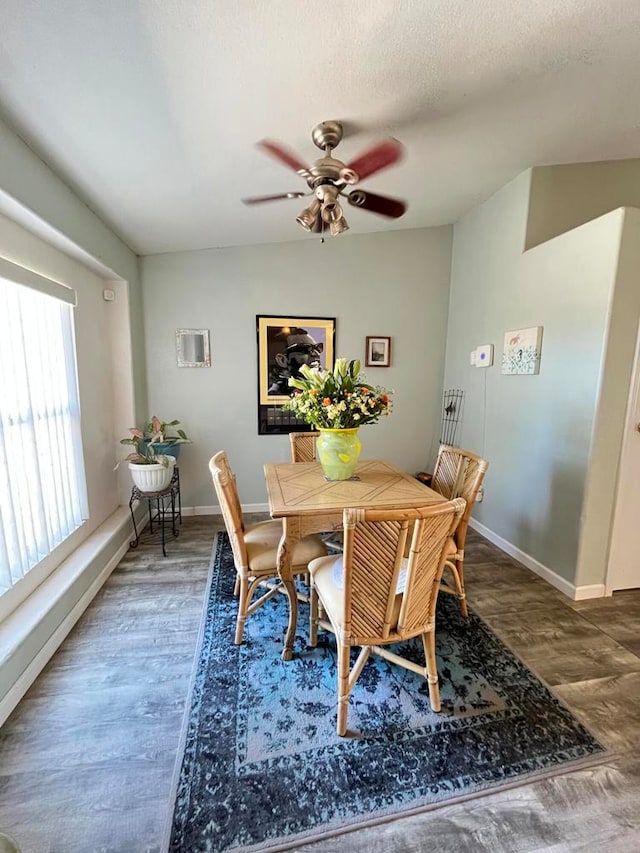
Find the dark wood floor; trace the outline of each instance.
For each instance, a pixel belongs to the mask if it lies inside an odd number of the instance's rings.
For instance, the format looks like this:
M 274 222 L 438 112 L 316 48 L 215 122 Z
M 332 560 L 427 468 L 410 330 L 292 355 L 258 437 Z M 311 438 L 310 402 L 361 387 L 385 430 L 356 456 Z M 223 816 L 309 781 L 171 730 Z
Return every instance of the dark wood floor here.
M 0 828 L 14 836 L 25 853 L 137 853 L 158 851 L 169 806 L 170 785 L 199 626 L 210 554 L 219 518 L 185 518 L 180 539 L 169 542 L 167 559 L 163 559 L 157 542 L 143 540 L 138 550 L 128 553 L 0 732 Z M 467 586 L 470 605 L 571 708 L 612 751 L 610 760 L 602 765 L 566 774 L 301 848 L 310 853 L 344 850 L 346 844 L 351 853 L 461 853 L 474 851 L 639 851 L 640 843 L 640 591 L 618 594 L 611 599 L 574 603 L 472 532 L 468 540 Z

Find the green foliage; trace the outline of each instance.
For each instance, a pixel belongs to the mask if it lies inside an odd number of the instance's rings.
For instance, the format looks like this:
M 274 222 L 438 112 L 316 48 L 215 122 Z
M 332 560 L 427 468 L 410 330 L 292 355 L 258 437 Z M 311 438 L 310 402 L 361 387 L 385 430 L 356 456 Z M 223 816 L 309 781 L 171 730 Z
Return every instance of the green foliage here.
M 390 414 L 392 410 L 392 402 L 390 392 L 381 387 L 368 384 L 360 374 L 360 364 L 358 360 L 337 359 L 333 371 L 311 368 L 304 364 L 300 370 L 301 378 L 291 378 L 288 383 L 294 390 L 293 396 L 284 406 L 309 423 L 320 429 L 338 429 L 355 428 L 365 424 L 377 422 L 381 416 Z
M 183 430 L 179 429 L 175 430 L 176 435 L 171 435 L 167 434 L 170 429 L 177 426 L 181 421 L 175 419 L 169 422 L 160 421 L 155 414 L 148 423 L 143 428 L 144 437 L 153 443 L 157 443 L 173 445 L 187 443 L 191 443 Z
M 169 463 L 168 458 L 161 454 L 156 454 L 154 444 L 145 440 L 144 438 L 136 436 L 120 440 L 120 444 L 132 445 L 136 448 L 134 452 L 130 453 L 124 460 L 138 464 L 161 464 L 167 467 Z
M 136 464 L 151 464 L 162 463 L 166 468 L 168 464 L 167 457 L 156 452 L 156 445 L 166 445 L 173 446 L 179 444 L 192 443 L 182 429 L 175 430 L 176 435 L 168 435 L 167 432 L 179 424 L 179 419 L 168 422 L 161 421 L 154 415 L 149 422 L 144 425 L 143 429 L 129 428 L 129 437 L 120 440 L 121 444 L 134 446 L 136 450 L 126 457 L 125 461 L 130 461 Z

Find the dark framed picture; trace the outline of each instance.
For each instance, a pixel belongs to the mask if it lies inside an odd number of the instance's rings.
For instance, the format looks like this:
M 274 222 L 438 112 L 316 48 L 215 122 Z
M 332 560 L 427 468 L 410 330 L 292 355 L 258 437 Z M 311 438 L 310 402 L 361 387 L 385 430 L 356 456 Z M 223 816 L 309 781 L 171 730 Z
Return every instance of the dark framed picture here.
M 366 336 L 366 345 L 365 366 L 370 367 L 389 367 L 391 362 L 391 337 L 385 336 Z
M 258 358 L 258 410 L 259 434 L 287 433 L 311 428 L 282 407 L 290 396 L 289 378 L 298 376 L 300 368 L 305 364 L 314 367 L 334 369 L 336 318 L 292 317 L 273 315 L 256 315 Z

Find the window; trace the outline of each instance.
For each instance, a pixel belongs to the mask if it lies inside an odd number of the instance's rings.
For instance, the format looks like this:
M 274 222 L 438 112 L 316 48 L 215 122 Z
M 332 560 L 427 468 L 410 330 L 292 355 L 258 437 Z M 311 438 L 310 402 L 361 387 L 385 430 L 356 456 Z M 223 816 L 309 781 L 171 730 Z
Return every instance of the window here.
M 88 518 L 88 508 L 82 451 L 73 319 L 74 291 L 0 258 L 0 595 L 16 585 Z

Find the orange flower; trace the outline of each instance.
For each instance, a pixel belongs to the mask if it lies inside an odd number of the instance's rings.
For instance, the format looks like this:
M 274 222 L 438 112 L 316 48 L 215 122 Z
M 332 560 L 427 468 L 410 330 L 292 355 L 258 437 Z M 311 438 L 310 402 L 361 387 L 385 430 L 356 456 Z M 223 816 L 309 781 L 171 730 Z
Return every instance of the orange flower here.
M 314 396 L 316 396 L 319 394 L 319 390 L 317 389 L 311 389 L 310 393 Z
M 389 401 L 389 399 L 387 395 L 382 395 L 380 399 L 383 404 L 387 404 Z
M 325 406 L 329 406 L 331 403 L 331 399 L 327 397 L 326 396 L 323 400 L 323 405 Z
M 362 387 L 361 389 L 361 393 L 366 395 L 370 393 L 370 390 L 366 387 Z

